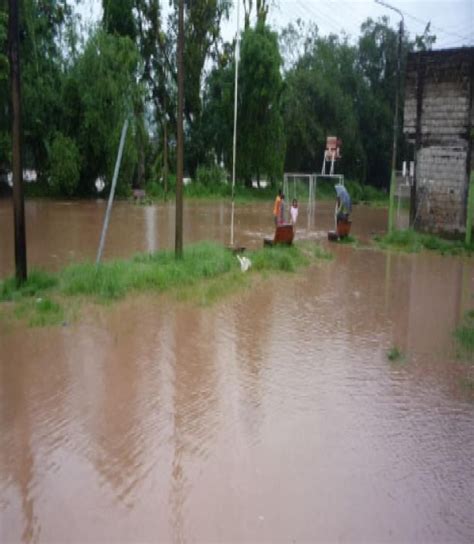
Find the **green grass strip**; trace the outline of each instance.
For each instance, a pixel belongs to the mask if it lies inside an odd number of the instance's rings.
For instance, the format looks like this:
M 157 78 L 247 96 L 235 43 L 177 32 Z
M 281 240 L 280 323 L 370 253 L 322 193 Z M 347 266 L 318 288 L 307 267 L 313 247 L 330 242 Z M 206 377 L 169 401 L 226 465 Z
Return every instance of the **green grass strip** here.
M 431 234 L 420 233 L 412 229 L 397 230 L 383 236 L 374 238 L 382 249 L 393 249 L 413 253 L 419 252 L 423 250 L 428 250 L 437 252 L 443 255 L 452 255 L 471 254 L 474 250 L 474 245 L 466 245 L 463 241 L 457 240 L 447 240 Z
M 244 253 L 253 262 L 250 271 L 244 274 L 240 270 L 239 261 L 231 251 L 215 243 L 203 242 L 186 247 L 182 259 L 176 260 L 174 252 L 164 250 L 151 254 L 140 254 L 129 260 L 104 261 L 99 267 L 92 263 L 73 264 L 54 275 L 39 271 L 32 272 L 25 283 L 19 287 L 13 278 L 0 282 L 0 301 L 14 302 L 14 316 L 29 320 L 30 325 L 37 326 L 57 324 L 64 321 L 66 312 L 62 305 L 68 297 L 87 297 L 99 302 L 106 302 L 120 299 L 131 293 L 173 291 L 179 299 L 194 299 L 203 304 L 209 304 L 246 284 L 248 276 L 256 272 L 294 272 L 299 268 L 310 264 L 318 259 L 330 259 L 332 255 L 316 244 L 304 244 L 287 247 L 272 247 Z

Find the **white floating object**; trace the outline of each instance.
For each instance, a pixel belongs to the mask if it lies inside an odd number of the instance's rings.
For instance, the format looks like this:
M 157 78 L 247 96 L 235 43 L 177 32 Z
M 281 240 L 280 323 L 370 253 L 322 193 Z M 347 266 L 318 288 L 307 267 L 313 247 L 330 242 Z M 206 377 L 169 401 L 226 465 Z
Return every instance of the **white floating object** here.
M 102 177 L 98 177 L 95 182 L 95 186 L 98 192 L 102 192 L 102 191 L 105 187 L 105 182 L 103 178 Z
M 250 259 L 244 256 L 242 257 L 239 255 L 237 255 L 237 257 L 240 263 L 241 269 L 242 272 L 246 272 L 251 266 L 252 263 L 251 263 Z

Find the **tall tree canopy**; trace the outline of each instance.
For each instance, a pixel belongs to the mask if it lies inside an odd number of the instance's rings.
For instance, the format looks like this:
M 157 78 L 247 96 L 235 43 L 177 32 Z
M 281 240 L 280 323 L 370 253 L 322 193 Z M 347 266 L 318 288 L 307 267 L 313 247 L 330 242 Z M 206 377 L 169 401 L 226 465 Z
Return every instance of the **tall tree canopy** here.
M 344 40 L 339 40 L 335 35 L 327 38 L 316 38 L 311 48 L 303 54 L 293 68 L 287 73 L 284 100 L 284 113 L 287 141 L 286 168 L 291 171 L 302 171 L 313 172 L 319 170 L 327 135 L 334 135 L 343 139 L 344 149 L 342 169 L 350 177 L 361 177 L 365 160 L 360 140 L 359 119 L 355 105 L 363 82 L 359 76 L 356 63 L 357 51 Z
M 240 74 L 239 81 L 240 86 L 238 119 L 239 125 L 238 151 L 239 155 L 238 168 L 239 175 L 249 184 L 254 174 L 258 181 L 263 173 L 271 178 L 280 177 L 283 173 L 285 144 L 280 104 L 282 88 L 281 65 L 282 60 L 279 52 L 277 34 L 273 32 L 262 22 L 257 22 L 255 29 L 247 28 L 242 37 Z
M 120 178 L 120 190 L 126 192 L 133 183 L 166 180 L 166 173 L 174 167 L 172 156 L 175 143 L 177 0 L 171 0 L 167 7 L 158 0 L 102 0 L 102 21 L 88 29 L 81 25 L 71 0 L 22 0 L 20 20 L 23 118 L 25 166 L 37 169 L 42 184 L 67 195 L 92 193 L 97 175 L 110 182 L 121 128 L 126 116 L 131 122 Z M 343 139 L 343 159 L 338 167 L 347 176 L 382 187 L 388 185 L 393 127 L 393 107 L 396 90 L 397 31 L 386 18 L 365 21 L 357 42 L 337 35 L 321 36 L 316 25 L 297 21 L 281 31 L 279 36 L 266 24 L 271 3 L 266 0 L 244 0 L 245 25 L 242 34 L 238 100 L 237 175 L 240 182 L 249 184 L 253 178 L 280 179 L 284 170 L 320 171 L 326 136 L 335 135 Z M 222 23 L 228 18 L 231 0 L 185 0 L 185 169 L 193 176 L 199 166 L 223 162 L 229 171 L 232 167 L 235 43 L 222 41 Z M 10 123 L 7 44 L 8 0 L 0 0 L 0 171 L 10 168 Z M 435 41 L 428 24 L 422 36 L 404 37 L 403 56 L 411 49 L 427 50 Z

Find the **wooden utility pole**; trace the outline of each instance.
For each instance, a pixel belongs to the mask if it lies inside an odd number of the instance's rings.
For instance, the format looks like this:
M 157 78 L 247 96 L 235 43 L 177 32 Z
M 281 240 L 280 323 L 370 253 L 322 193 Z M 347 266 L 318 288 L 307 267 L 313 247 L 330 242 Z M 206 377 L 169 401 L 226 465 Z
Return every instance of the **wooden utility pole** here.
M 11 95 L 12 137 L 12 165 L 14 220 L 15 254 L 15 266 L 17 282 L 22 283 L 27 279 L 26 238 L 25 229 L 24 204 L 21 145 L 21 107 L 20 74 L 19 33 L 19 0 L 9 0 L 9 52 Z
M 181 258 L 183 251 L 183 160 L 184 156 L 183 147 L 183 112 L 184 90 L 183 56 L 184 42 L 184 0 L 179 0 L 178 27 L 177 61 L 178 79 L 178 96 L 177 119 L 177 159 L 176 182 L 176 205 L 175 228 L 175 254 L 176 258 Z

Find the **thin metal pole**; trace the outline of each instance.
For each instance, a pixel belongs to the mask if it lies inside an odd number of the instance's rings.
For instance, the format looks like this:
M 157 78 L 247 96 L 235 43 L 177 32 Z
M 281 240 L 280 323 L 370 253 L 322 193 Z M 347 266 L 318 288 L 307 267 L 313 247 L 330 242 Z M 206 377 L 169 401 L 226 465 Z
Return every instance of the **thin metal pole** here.
M 381 0 L 375 0 L 375 2 L 385 7 L 394 11 L 400 15 L 401 19 L 399 27 L 399 36 L 397 52 L 397 82 L 395 98 L 395 106 L 393 128 L 393 145 L 392 150 L 391 173 L 390 183 L 389 204 L 388 230 L 389 234 L 393 232 L 394 200 L 396 181 L 396 169 L 397 147 L 398 125 L 399 96 L 400 92 L 401 74 L 401 62 L 402 44 L 404 24 L 404 20 L 403 13 L 398 9 L 388 4 Z
M 120 140 L 118 153 L 115 166 L 111 188 L 102 231 L 96 261 L 96 265 L 99 265 L 101 260 L 105 243 L 105 240 L 108 228 L 110 217 L 114 196 L 118 175 L 120 167 L 125 140 L 128 127 L 128 119 L 126 119 L 123 126 Z
M 26 236 L 24 207 L 23 178 L 22 171 L 21 126 L 21 91 L 20 68 L 19 37 L 19 7 L 18 0 L 9 0 L 9 53 L 11 88 L 12 139 L 12 167 L 13 189 L 14 224 L 15 254 L 15 263 L 16 279 L 19 284 L 27 280 Z
M 471 241 L 472 227 L 472 220 L 474 208 L 474 169 L 470 174 L 469 190 L 468 195 L 467 218 L 466 224 L 465 243 L 466 245 L 470 245 Z
M 236 161 L 237 126 L 238 81 L 238 70 L 240 51 L 240 27 L 239 14 L 240 0 L 237 0 L 237 28 L 236 33 L 235 56 L 235 73 L 234 96 L 234 118 L 233 141 L 233 155 L 232 178 L 232 196 L 231 198 L 232 202 L 231 217 L 231 237 L 230 244 L 232 248 L 234 244 L 234 231 L 235 189 Z
M 178 21 L 177 67 L 178 73 L 178 96 L 177 119 L 177 159 L 176 182 L 176 199 L 175 222 L 175 257 L 178 259 L 182 257 L 183 251 L 183 191 L 184 149 L 183 120 L 184 88 L 184 70 L 183 61 L 184 39 L 184 0 L 179 0 Z
M 423 53 L 418 53 L 417 71 L 416 94 L 416 116 L 415 137 L 414 160 L 414 165 L 413 176 L 410 191 L 410 203 L 409 226 L 413 228 L 415 227 L 415 221 L 418 214 L 417 199 L 417 177 L 419 152 L 421 151 L 422 141 L 421 124 L 423 112 L 424 81 L 425 79 L 425 63 Z

